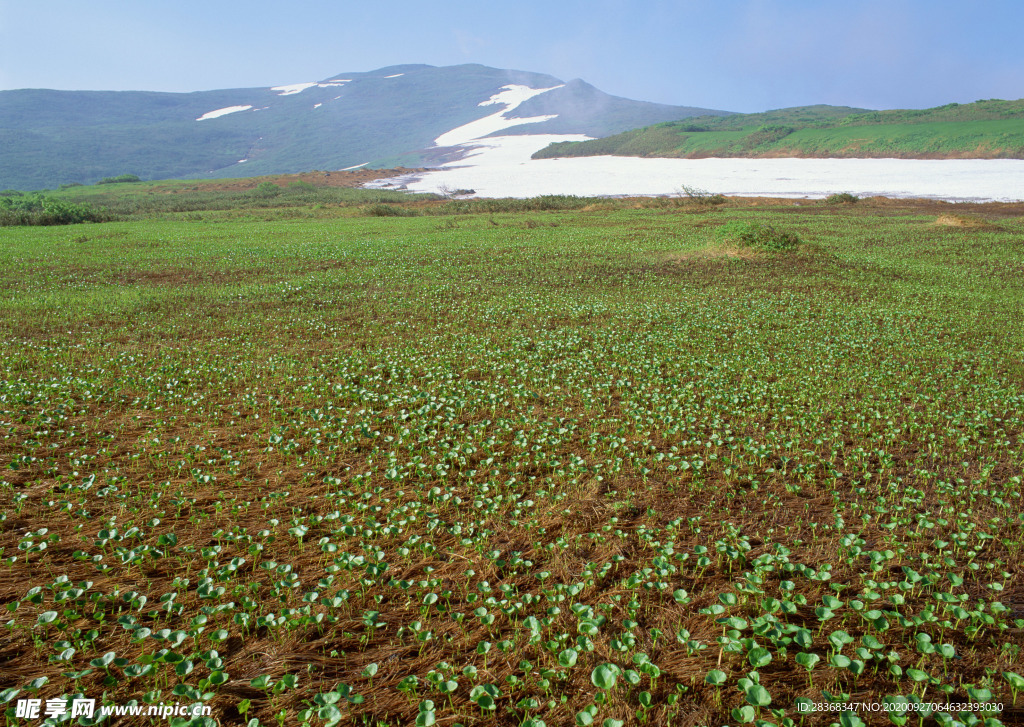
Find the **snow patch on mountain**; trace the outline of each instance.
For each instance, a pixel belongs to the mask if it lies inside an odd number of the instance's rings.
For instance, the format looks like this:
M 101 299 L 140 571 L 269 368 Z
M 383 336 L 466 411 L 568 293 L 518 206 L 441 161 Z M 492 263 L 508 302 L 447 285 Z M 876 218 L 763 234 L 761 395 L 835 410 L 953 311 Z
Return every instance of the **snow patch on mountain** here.
M 196 121 L 206 120 L 220 117 L 229 114 L 248 110 L 254 107 L 250 105 L 237 105 L 223 108 L 208 112 L 197 118 Z
M 511 84 L 502 87 L 500 91 L 477 105 L 482 106 L 500 105 L 505 107 L 496 113 L 448 131 L 435 140 L 436 147 L 460 147 L 458 159 L 441 164 L 435 171 L 384 180 L 366 186 L 397 187 L 405 185 L 418 191 L 438 192 L 450 187 L 450 181 L 457 179 L 460 189 L 474 189 L 479 196 L 494 196 L 495 178 L 511 180 L 522 174 L 531 163 L 531 154 L 553 142 L 590 140 L 589 136 L 581 134 L 549 134 L 490 136 L 496 132 L 524 124 L 541 122 L 556 118 L 558 114 L 520 118 L 509 118 L 508 114 L 531 98 L 562 87 L 561 85 L 548 88 L 534 89 L 524 85 Z
M 279 91 L 278 95 L 283 96 L 296 94 L 318 85 L 315 81 L 309 83 L 301 83 L 286 85 L 275 87 L 271 87 L 270 91 Z
M 504 105 L 504 109 L 496 113 L 448 131 L 435 139 L 435 147 L 449 147 L 463 145 L 502 130 L 523 124 L 544 122 L 557 117 L 557 114 L 523 118 L 508 118 L 506 115 L 531 98 L 555 89 L 563 87 L 562 85 L 540 89 L 533 89 L 525 85 L 509 84 L 488 99 L 478 104 L 479 106 Z
M 351 81 L 348 79 L 334 79 L 323 83 L 317 82 L 301 83 L 279 86 L 270 88 L 270 90 L 279 92 L 278 95 L 283 96 L 296 94 L 313 87 L 324 88 L 341 86 Z

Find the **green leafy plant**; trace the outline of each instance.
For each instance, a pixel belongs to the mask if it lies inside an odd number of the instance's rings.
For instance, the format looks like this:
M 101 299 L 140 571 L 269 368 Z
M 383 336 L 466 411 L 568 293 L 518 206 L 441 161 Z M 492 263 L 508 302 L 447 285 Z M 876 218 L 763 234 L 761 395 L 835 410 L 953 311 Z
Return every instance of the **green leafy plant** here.
M 793 251 L 802 244 L 802 240 L 797 234 L 779 229 L 769 224 L 754 222 L 731 221 L 722 225 L 716 230 L 716 235 L 720 241 L 736 243 L 741 246 L 773 252 Z
M 859 201 L 860 197 L 847 192 L 837 193 L 830 195 L 824 199 L 824 203 L 828 205 L 849 204 L 853 204 Z

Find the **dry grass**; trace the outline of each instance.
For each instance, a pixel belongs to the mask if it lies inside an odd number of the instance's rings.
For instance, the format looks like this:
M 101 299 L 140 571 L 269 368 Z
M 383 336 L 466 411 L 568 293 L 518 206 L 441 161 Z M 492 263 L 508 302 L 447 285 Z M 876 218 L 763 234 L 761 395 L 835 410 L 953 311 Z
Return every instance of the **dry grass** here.
M 703 248 L 667 254 L 662 257 L 663 262 L 676 263 L 688 263 L 696 261 L 729 260 L 753 260 L 763 256 L 764 254 L 752 248 L 720 243 L 713 243 Z
M 937 226 L 942 226 L 960 228 L 971 230 L 995 231 L 1003 228 L 981 217 L 970 215 L 942 214 L 937 217 L 934 224 Z

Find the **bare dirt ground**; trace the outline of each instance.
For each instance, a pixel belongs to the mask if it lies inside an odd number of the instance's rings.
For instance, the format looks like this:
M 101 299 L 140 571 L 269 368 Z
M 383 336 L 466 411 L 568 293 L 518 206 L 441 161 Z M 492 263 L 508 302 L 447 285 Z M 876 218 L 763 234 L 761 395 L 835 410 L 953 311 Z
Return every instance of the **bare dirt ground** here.
M 864 198 L 853 204 L 826 204 L 820 200 L 783 198 L 727 197 L 729 206 L 745 206 L 798 207 L 802 214 L 817 211 L 824 213 L 839 211 L 846 213 L 858 211 L 874 215 L 890 213 L 899 215 L 976 216 L 985 219 L 1004 219 L 1024 217 L 1024 202 L 953 202 L 923 198 L 902 198 L 870 197 Z
M 284 174 L 245 178 L 197 181 L 196 188 L 208 191 L 242 191 L 254 189 L 261 183 L 270 182 L 279 186 L 285 186 L 297 182 L 304 182 L 319 187 L 357 187 L 374 180 L 395 177 L 427 170 L 421 169 L 409 169 L 400 167 L 389 169 L 362 169 L 347 171 L 316 171 L 294 174 Z M 180 188 L 167 191 L 180 191 Z

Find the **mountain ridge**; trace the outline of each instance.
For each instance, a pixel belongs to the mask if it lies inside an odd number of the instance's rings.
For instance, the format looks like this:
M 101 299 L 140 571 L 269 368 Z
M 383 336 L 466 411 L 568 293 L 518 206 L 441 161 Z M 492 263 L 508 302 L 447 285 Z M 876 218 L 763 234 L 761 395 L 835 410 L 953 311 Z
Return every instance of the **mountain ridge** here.
M 486 102 L 508 84 L 556 89 L 528 101 L 510 119 L 553 114 L 556 118 L 501 131 L 507 134 L 580 134 L 602 136 L 653 123 L 703 114 L 728 114 L 724 111 L 654 104 L 611 96 L 580 80 L 565 82 L 546 74 L 469 64 L 436 67 L 424 64 L 401 64 L 368 71 L 335 73 L 318 81 L 276 86 L 172 93 L 145 91 L 60 91 L 45 89 L 0 90 L 0 188 L 39 189 L 70 183 L 87 183 L 129 172 L 145 179 L 242 177 L 355 167 L 422 166 L 441 162 L 433 141 L 449 131 L 495 112 Z

